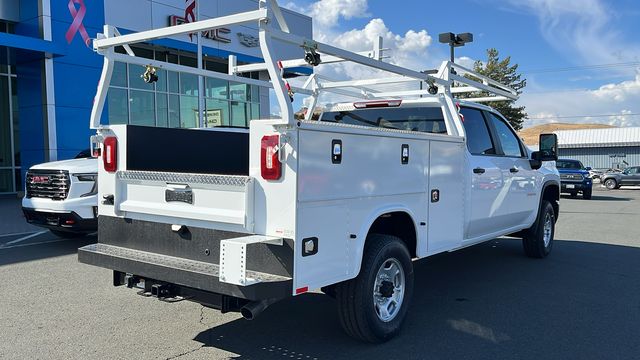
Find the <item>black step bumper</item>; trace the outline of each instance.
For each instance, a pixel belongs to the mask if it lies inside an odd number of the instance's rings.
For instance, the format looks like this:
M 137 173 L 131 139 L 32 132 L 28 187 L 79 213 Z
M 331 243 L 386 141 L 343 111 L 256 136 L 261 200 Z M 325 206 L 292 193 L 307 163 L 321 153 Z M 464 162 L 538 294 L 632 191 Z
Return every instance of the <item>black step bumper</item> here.
M 250 285 L 242 286 L 219 281 L 220 241 L 246 236 L 246 234 L 209 229 L 189 227 L 180 232 L 171 231 L 171 225 L 144 221 L 104 216 L 99 216 L 98 243 L 86 246 L 78 250 L 78 258 L 80 262 L 110 269 L 117 272 L 149 280 L 192 289 L 213 294 L 218 294 L 253 301 L 284 298 L 292 295 L 293 259 L 293 240 L 283 239 L 282 244 L 276 245 L 262 243 L 254 244 L 247 248 L 246 257 L 246 266 L 247 276 L 258 281 Z
M 290 296 L 292 292 L 292 280 L 287 277 L 250 271 L 247 274 L 260 282 L 247 286 L 239 286 L 219 281 L 219 265 L 124 248 L 99 243 L 86 246 L 78 249 L 78 260 L 82 263 L 108 268 L 122 273 L 131 274 L 144 279 L 150 279 L 176 285 L 253 301 L 276 298 L 284 298 Z

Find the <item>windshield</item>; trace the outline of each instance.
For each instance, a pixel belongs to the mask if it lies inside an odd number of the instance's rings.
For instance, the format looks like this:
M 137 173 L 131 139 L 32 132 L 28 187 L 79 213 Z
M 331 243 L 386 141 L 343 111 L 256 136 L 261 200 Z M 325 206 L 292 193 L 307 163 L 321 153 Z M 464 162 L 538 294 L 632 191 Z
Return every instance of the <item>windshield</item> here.
M 583 164 L 579 161 L 573 160 L 558 160 L 556 163 L 556 168 L 561 169 L 580 170 L 584 169 L 584 168 Z

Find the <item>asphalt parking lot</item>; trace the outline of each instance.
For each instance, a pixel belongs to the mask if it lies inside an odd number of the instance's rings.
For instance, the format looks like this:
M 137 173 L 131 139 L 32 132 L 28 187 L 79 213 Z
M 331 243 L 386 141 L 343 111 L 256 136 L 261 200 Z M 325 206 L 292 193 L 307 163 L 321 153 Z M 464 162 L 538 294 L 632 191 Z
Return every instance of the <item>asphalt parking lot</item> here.
M 93 236 L 66 241 L 26 224 L 11 211 L 20 208 L 15 200 L 0 199 L 0 288 L 2 292 L 0 311 L 0 359 L 217 359 L 228 358 L 253 359 L 639 359 L 640 353 L 640 189 L 614 191 L 596 191 L 591 201 L 563 197 L 553 253 L 546 260 L 534 260 L 524 257 L 519 239 L 499 239 L 452 253 L 442 254 L 416 263 L 416 290 L 404 329 L 400 336 L 385 344 L 375 346 L 362 344 L 347 337 L 339 326 L 335 302 L 327 296 L 311 293 L 275 304 L 253 322 L 245 321 L 236 314 L 223 314 L 187 301 L 171 304 L 139 296 L 131 289 L 111 287 L 111 271 L 77 263 L 76 248 L 97 241 Z

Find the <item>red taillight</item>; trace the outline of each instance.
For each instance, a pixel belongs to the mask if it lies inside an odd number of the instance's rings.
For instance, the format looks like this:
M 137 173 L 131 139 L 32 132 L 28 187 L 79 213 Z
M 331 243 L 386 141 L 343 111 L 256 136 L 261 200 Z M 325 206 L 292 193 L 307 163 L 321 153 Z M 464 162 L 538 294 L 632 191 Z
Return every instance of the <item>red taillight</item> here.
M 401 105 L 402 101 L 403 100 L 383 100 L 381 101 L 380 101 L 357 102 L 353 104 L 355 108 L 359 109 L 368 108 L 391 107 L 397 107 Z
M 103 144 L 103 162 L 105 171 L 110 172 L 115 172 L 117 169 L 117 137 L 105 137 Z
M 267 136 L 263 136 L 261 140 L 261 175 L 264 180 L 276 180 L 280 179 L 282 166 L 278 156 L 279 135 L 269 135 Z

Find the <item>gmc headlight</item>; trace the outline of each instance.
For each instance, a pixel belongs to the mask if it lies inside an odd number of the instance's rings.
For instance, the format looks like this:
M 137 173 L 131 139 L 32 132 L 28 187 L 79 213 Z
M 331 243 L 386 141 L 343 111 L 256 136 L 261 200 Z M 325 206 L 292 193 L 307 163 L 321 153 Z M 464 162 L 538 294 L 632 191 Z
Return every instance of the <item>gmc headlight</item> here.
M 79 181 L 96 181 L 98 175 L 95 173 L 89 173 L 85 174 L 73 174 L 73 176 L 77 177 Z

